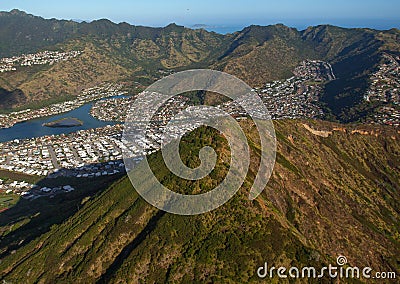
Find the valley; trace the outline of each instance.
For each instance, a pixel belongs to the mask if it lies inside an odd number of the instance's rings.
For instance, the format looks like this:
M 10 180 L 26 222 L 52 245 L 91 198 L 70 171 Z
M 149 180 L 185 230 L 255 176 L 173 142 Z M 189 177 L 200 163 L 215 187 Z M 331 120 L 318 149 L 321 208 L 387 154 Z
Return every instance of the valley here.
M 380 30 L 319 25 L 300 30 L 280 24 L 266 26 L 252 25 L 234 33 L 224 34 L 172 24 L 158 28 L 111 22 L 105 19 L 90 22 L 41 18 L 15 9 L 9 12 L 0 12 L 0 281 L 7 283 L 125 283 L 129 278 L 135 283 L 260 283 L 256 270 L 267 262 L 276 266 L 321 267 L 337 263 L 337 257 L 345 256 L 347 262 L 343 267 L 356 266 L 400 274 L 400 29 Z M 212 106 L 230 115 L 242 130 L 249 149 L 249 165 L 246 177 L 237 194 L 221 207 L 201 215 L 183 216 L 163 212 L 146 202 L 128 179 L 123 155 L 128 155 L 139 169 L 147 161 L 156 179 L 172 192 L 189 195 L 201 195 L 222 184 L 231 167 L 231 147 L 225 134 L 216 129 L 202 125 L 203 121 L 216 115 L 211 110 L 199 109 L 191 119 L 183 119 L 177 114 L 200 105 Z M 145 136 L 133 133 L 134 143 L 124 138 L 125 122 L 139 95 L 153 97 L 161 94 L 145 90 L 159 79 L 190 69 L 211 69 L 225 72 L 244 80 L 269 111 L 258 115 L 271 118 L 274 131 L 259 133 L 253 119 L 239 104 L 217 93 L 194 90 L 169 98 L 153 115 L 149 103 L 137 111 L 143 118 L 152 115 Z M 202 147 L 210 147 L 215 151 L 216 165 L 209 174 L 198 180 L 186 180 L 173 173 L 168 167 L 161 152 L 163 142 L 184 132 L 177 154 L 187 168 L 195 169 L 202 164 Z M 277 141 L 272 176 L 257 198 L 250 200 L 249 193 L 260 169 L 264 156 L 261 134 Z M 290 283 L 334 283 L 332 278 L 286 280 Z M 168 133 L 163 132 L 171 120 L 179 123 Z M 351 279 L 349 283 L 365 283 L 364 279 Z M 140 125 L 145 121 L 138 119 L 129 123 Z M 250 97 L 242 99 L 245 104 L 253 103 Z M 279 278 L 264 280 L 281 283 Z

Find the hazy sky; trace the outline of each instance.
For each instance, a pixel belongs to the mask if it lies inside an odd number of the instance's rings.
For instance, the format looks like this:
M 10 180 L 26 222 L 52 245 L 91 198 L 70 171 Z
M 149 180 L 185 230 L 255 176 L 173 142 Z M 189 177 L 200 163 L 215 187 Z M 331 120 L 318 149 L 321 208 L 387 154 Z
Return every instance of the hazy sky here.
M 72 0 L 66 1 L 44 0 L 0 0 L 0 10 L 10 10 L 16 8 L 30 13 L 48 18 L 77 19 L 88 20 L 107 18 L 115 22 L 120 22 L 124 21 L 133 24 L 156 26 L 163 26 L 172 22 L 183 25 L 203 24 L 233 26 L 241 26 L 251 24 L 268 24 L 281 23 L 302 28 L 309 25 L 327 23 L 344 26 L 366 26 L 378 28 L 399 27 L 400 17 L 400 0 L 335 0 L 331 1 L 321 0 L 276 0 L 272 1 L 258 0 L 153 0 Z

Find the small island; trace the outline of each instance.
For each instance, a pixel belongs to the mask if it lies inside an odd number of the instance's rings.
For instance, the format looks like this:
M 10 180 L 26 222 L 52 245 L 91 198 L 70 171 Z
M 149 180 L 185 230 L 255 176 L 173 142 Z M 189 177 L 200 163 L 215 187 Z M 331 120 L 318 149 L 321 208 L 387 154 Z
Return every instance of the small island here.
M 66 128 L 71 127 L 82 126 L 83 124 L 84 123 L 80 120 L 76 118 L 69 117 L 67 118 L 63 118 L 52 122 L 44 123 L 43 126 L 55 128 Z

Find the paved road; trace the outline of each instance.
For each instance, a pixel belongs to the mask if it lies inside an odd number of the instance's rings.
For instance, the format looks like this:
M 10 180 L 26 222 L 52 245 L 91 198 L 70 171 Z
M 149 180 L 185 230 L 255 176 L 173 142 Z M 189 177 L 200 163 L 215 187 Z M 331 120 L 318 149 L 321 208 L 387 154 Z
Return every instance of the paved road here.
M 56 169 L 60 169 L 60 167 L 57 160 L 56 153 L 54 151 L 53 147 L 51 145 L 47 145 L 47 146 L 49 150 L 49 154 L 50 154 L 53 165 L 55 168 Z

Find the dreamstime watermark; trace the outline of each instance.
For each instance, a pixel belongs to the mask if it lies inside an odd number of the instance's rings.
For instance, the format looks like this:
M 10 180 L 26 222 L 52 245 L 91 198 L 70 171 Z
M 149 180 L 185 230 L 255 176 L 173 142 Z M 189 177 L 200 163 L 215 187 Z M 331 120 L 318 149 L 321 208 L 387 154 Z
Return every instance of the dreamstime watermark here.
M 246 83 L 231 75 L 218 71 L 198 69 L 181 72 L 166 77 L 156 82 L 142 92 L 130 107 L 124 126 L 123 140 L 127 147 L 123 151 L 123 157 L 126 169 L 131 182 L 136 190 L 147 202 L 164 211 L 181 215 L 194 215 L 204 213 L 217 208 L 229 200 L 239 189 L 245 180 L 250 163 L 250 155 L 248 142 L 246 136 L 237 120 L 227 113 L 219 108 L 210 106 L 191 106 L 180 112 L 170 119 L 167 125 L 162 128 L 162 133 L 154 133 L 153 117 L 164 104 L 178 95 L 193 91 L 207 91 L 217 93 L 231 99 L 234 103 L 242 108 L 255 124 L 259 135 L 261 147 L 261 159 L 258 171 L 250 192 L 249 199 L 253 200 L 263 191 L 271 175 L 275 163 L 276 151 L 276 140 L 274 127 L 267 109 L 261 99 Z M 217 159 L 217 153 L 210 147 L 204 147 L 199 151 L 200 167 L 193 169 L 188 167 L 181 161 L 179 153 L 179 146 L 182 136 L 200 126 L 208 126 L 220 131 L 228 141 L 231 154 L 230 168 L 224 180 L 214 189 L 206 193 L 195 195 L 184 195 L 171 191 L 159 182 L 152 171 L 145 155 L 149 145 L 155 144 L 154 137 L 160 138 L 162 155 L 166 165 L 171 172 L 182 179 L 191 180 L 198 180 L 206 176 L 214 169 Z M 143 160 L 138 163 L 138 155 L 143 155 Z
M 359 268 L 359 267 L 346 266 L 348 262 L 345 256 L 340 255 L 337 259 L 337 266 L 331 265 L 320 268 L 320 269 L 310 266 L 300 268 L 294 267 L 287 268 L 282 266 L 278 267 L 273 266 L 269 267 L 266 261 L 263 266 L 260 266 L 257 270 L 257 276 L 263 279 L 266 278 L 272 278 L 276 277 L 281 278 L 324 278 L 361 279 L 396 279 L 396 272 L 374 272 L 372 268 L 370 267 Z

